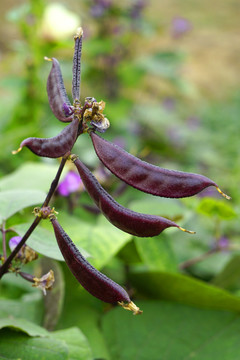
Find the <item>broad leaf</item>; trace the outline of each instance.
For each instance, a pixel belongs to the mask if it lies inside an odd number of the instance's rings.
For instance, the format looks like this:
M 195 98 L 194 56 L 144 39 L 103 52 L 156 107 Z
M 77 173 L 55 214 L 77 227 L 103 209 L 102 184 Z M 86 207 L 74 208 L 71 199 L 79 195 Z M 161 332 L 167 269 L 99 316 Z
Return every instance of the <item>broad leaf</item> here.
M 100 268 L 107 264 L 110 259 L 131 239 L 131 235 L 127 234 L 116 228 L 106 220 L 103 216 L 99 216 L 96 225 L 84 222 L 80 220 L 75 217 L 64 214 L 61 213 L 58 217 L 59 221 L 61 225 L 71 238 L 78 248 L 83 248 L 88 253 L 92 255 L 91 262 L 95 267 Z
M 93 358 L 91 349 L 86 338 L 80 330 L 79 328 L 75 327 L 73 328 L 56 331 L 51 334 L 52 338 L 61 340 L 66 342 L 67 345 L 69 350 L 68 360 L 92 360 Z
M 143 262 L 149 269 L 154 270 L 173 272 L 177 272 L 177 265 L 175 257 L 171 246 L 169 237 L 165 237 L 161 234 L 162 235 L 151 238 L 135 238 L 134 240 L 139 254 Z
M 0 360 L 1 357 L 5 360 L 19 359 L 24 360 L 68 360 L 68 348 L 65 342 L 60 340 L 49 337 L 41 338 L 42 337 L 35 338 L 30 337 L 22 333 L 5 329 L 0 331 Z
M 27 245 L 31 247 L 37 252 L 41 254 L 56 260 L 62 260 L 63 262 L 63 257 L 60 251 L 53 231 L 49 231 L 44 228 L 40 226 L 38 226 L 31 235 L 27 241 Z M 23 236 L 31 224 L 29 223 L 24 223 L 26 224 L 21 224 L 15 225 L 11 227 L 15 232 L 21 236 Z M 85 250 L 81 249 L 79 250 L 85 255 L 83 256 L 88 257 L 89 255 Z
M 229 310 L 230 311 L 240 311 L 240 298 L 231 294 L 224 290 L 195 279 L 185 275 L 162 272 L 153 272 L 149 273 L 143 272 L 137 272 L 131 275 L 131 279 L 134 286 L 146 294 L 147 294 L 155 299 L 160 299 L 174 301 L 188 305 L 206 308 Z
M 58 165 L 54 164 L 38 163 L 33 163 L 29 162 L 24 164 L 12 173 L 4 177 L 0 181 L 0 191 L 12 189 L 36 189 L 44 191 L 48 191 L 50 187 L 52 181 L 56 174 L 58 169 Z
M 5 220 L 12 216 L 12 215 L 26 207 L 34 205 L 40 204 L 43 202 L 46 195 L 43 191 L 35 190 L 25 190 L 21 189 L 23 190 L 8 190 L 0 192 L 0 221 Z
M 43 337 L 48 336 L 48 331 L 42 327 L 35 324 L 23 318 L 15 318 L 11 316 L 12 317 L 4 318 L 0 319 L 0 329 L 7 328 L 5 327 L 13 328 L 17 330 L 19 330 L 27 334 L 32 337 L 34 337 L 38 336 Z
M 135 317 L 119 308 L 116 308 L 106 314 L 103 319 L 103 331 L 111 353 L 112 359 L 117 360 L 193 360 L 211 360 L 215 359 L 228 360 L 235 360 L 240 358 L 239 336 L 240 328 L 240 316 L 229 312 L 198 309 L 176 304 L 161 302 L 142 301 L 136 303 L 143 310 L 143 314 Z
M 0 299 L 0 318 L 3 318 L 11 316 L 15 318 L 23 318 L 39 325 L 42 323 L 43 311 L 42 294 L 41 296 L 40 291 L 36 292 L 38 293 L 33 294 L 29 294 L 24 296 L 18 300 L 6 299 Z

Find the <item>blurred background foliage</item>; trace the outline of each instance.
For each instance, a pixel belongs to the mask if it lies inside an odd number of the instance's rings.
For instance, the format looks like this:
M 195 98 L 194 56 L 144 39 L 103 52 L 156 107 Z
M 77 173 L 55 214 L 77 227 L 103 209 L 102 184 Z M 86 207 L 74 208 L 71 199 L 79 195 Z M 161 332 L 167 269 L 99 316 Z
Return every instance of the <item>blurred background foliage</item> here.
M 75 0 L 61 1 L 39 0 L 1 0 L 0 5 L 0 106 L 1 110 L 0 133 L 0 198 L 0 221 L 9 231 L 7 240 L 15 233 L 22 236 L 32 221 L 30 205 L 38 204 L 44 196 L 38 191 L 47 192 L 57 168 L 57 160 L 38 158 L 26 149 L 14 157 L 10 151 L 18 148 L 21 141 L 29 136 L 48 137 L 57 135 L 65 125 L 55 119 L 48 105 L 46 83 L 50 67 L 43 56 L 56 57 L 60 62 L 67 92 L 71 92 L 73 36 L 78 26 L 82 26 L 84 31 L 81 97 L 92 96 L 107 103 L 105 112 L 112 125 L 103 137 L 119 144 L 133 154 L 162 167 L 203 174 L 215 180 L 222 190 L 231 196 L 229 203 L 212 189 L 207 189 L 197 196 L 180 200 L 158 199 L 126 187 L 102 168 L 86 135 L 81 136 L 73 150 L 91 167 L 100 181 L 120 203 L 134 210 L 169 217 L 183 226 L 198 233 L 192 236 L 171 228 L 154 239 L 135 238 L 116 229 L 97 213 L 79 183 L 68 191 L 66 178 L 64 193 L 59 189 L 52 203 L 59 212 L 59 220 L 72 239 L 96 267 L 126 287 L 134 300 L 144 311 L 142 317 L 136 318 L 120 309 L 112 308 L 91 297 L 83 290 L 65 267 L 48 224 L 43 222 L 27 243 L 41 254 L 39 260 L 24 267 L 25 271 L 40 275 L 52 268 L 56 275 L 56 282 L 52 291 L 43 299 L 40 292 L 12 274 L 4 276 L 0 288 L 0 356 L 11 358 L 15 356 L 11 345 L 17 338 L 22 359 L 34 359 L 29 341 L 41 346 L 46 359 L 93 359 L 186 359 L 194 355 L 196 359 L 212 359 L 212 353 L 222 359 L 239 359 L 239 340 L 240 282 L 240 234 L 239 225 L 240 203 L 239 199 L 240 157 L 239 137 L 240 131 L 240 91 L 239 78 L 240 64 L 239 19 L 240 5 L 238 1 L 209 1 L 145 0 Z M 73 168 L 68 164 L 63 179 Z M 54 344 L 54 352 L 49 353 L 49 345 Z M 10 326 L 21 331 L 17 336 Z M 42 326 L 55 332 L 44 332 Z M 208 339 L 219 332 L 214 341 Z M 15 203 L 10 212 L 8 203 Z M 227 351 L 231 343 L 232 354 Z

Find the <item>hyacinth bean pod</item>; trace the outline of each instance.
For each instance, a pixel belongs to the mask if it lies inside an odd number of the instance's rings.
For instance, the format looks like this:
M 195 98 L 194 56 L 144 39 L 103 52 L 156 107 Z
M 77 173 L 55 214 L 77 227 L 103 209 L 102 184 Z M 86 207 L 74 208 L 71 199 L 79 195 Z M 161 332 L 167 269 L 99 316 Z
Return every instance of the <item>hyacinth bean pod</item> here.
M 163 197 L 174 198 L 180 198 L 192 196 L 198 193 L 209 186 L 215 186 L 222 195 L 228 199 L 230 198 L 220 190 L 216 183 L 205 176 L 193 173 L 189 173 L 161 168 L 148 163 L 130 154 L 118 146 L 102 138 L 90 130 L 90 136 L 97 155 L 104 165 L 116 176 L 129 185 L 137 189 L 150 194 Z
M 56 137 L 48 138 L 37 138 L 31 137 L 26 139 L 22 141 L 18 150 L 13 152 L 14 155 L 21 150 L 25 146 L 29 148 L 32 152 L 39 156 L 53 158 L 57 158 L 63 156 L 71 150 L 76 140 L 77 136 L 79 121 L 76 117 L 68 126 L 66 126 Z
M 63 80 L 59 62 L 54 58 L 48 59 L 50 58 L 45 57 L 45 60 L 52 62 L 52 66 L 47 82 L 47 89 L 49 104 L 53 113 L 57 119 L 63 122 L 71 122 L 73 117 L 71 109 L 71 104 L 67 95 Z
M 60 250 L 71 272 L 83 287 L 91 294 L 102 301 L 113 304 L 118 303 L 125 308 L 134 312 L 134 314 L 140 314 L 141 312 L 137 306 L 131 301 L 128 294 L 121 286 L 93 267 L 83 256 L 76 247 L 72 241 L 60 225 L 54 216 L 51 221 Z
M 75 43 L 75 48 L 73 60 L 73 67 L 72 71 L 73 75 L 72 80 L 72 94 L 73 100 L 75 103 L 75 100 L 79 101 L 80 97 L 80 90 L 81 70 L 81 60 L 82 44 L 82 40 L 83 32 L 82 28 L 77 29 L 77 33 L 74 37 Z
M 162 217 L 138 213 L 124 207 L 116 202 L 103 188 L 88 168 L 78 159 L 72 154 L 72 159 L 77 169 L 85 187 L 89 194 L 103 214 L 112 224 L 123 231 L 136 236 L 143 237 L 152 237 L 159 234 L 168 227 L 176 227 L 184 231 L 190 232 L 182 228 L 172 221 Z

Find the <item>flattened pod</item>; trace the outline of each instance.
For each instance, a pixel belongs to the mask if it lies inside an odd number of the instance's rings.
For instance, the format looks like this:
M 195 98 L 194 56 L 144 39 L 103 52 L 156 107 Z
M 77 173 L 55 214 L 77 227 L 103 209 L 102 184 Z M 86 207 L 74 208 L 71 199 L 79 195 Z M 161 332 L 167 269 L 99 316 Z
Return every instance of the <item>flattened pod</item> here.
M 49 138 L 35 138 L 33 137 L 23 140 L 17 152 L 21 150 L 25 146 L 29 148 L 32 152 L 39 156 L 52 158 L 56 158 L 64 156 L 67 152 L 71 150 L 75 142 L 77 137 L 78 127 L 79 122 L 76 117 L 69 125 L 64 128 L 60 134 L 55 137 Z
M 71 113 L 71 104 L 68 98 L 64 85 L 61 71 L 59 63 L 55 58 L 50 59 L 45 57 L 45 59 L 52 62 L 52 66 L 47 82 L 47 89 L 49 104 L 53 113 L 57 119 L 63 122 L 68 122 L 72 121 L 73 117 Z
M 158 167 L 145 162 L 130 154 L 118 146 L 102 138 L 93 132 L 89 132 L 97 155 L 103 163 L 112 173 L 132 187 L 147 193 L 158 196 L 172 198 L 180 198 L 192 196 L 198 193 L 209 186 L 215 186 L 220 193 L 228 199 L 230 198 L 222 192 L 214 181 L 202 175 L 171 170 Z
M 105 191 L 91 172 L 79 159 L 73 159 L 85 187 L 88 192 L 105 217 L 114 225 L 118 228 L 130 234 L 141 237 L 152 237 L 159 234 L 168 227 L 176 227 L 183 231 L 187 231 L 172 221 L 158 216 L 144 214 L 135 212 L 124 207 L 119 204 Z
M 134 303 L 132 303 L 126 291 L 118 284 L 113 281 L 93 267 L 83 256 L 76 247 L 72 241 L 63 229 L 55 218 L 51 219 L 58 245 L 63 256 L 70 270 L 82 286 L 91 294 L 97 298 L 105 302 L 113 304 L 118 303 L 127 309 L 132 311 L 136 314 L 142 313 Z

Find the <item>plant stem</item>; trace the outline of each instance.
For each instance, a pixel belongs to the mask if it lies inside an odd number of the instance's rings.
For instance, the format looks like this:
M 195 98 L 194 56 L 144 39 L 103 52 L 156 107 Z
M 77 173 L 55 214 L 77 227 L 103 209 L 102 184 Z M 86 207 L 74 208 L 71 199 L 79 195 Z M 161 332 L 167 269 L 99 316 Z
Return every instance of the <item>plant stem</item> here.
M 182 271 L 183 270 L 196 264 L 197 263 L 202 261 L 214 254 L 220 251 L 218 250 L 220 249 L 214 248 L 201 255 L 194 258 L 186 261 L 180 264 L 179 267 Z
M 6 228 L 5 230 L 6 223 L 4 220 L 2 223 L 1 233 L 2 231 L 2 241 L 3 253 L 3 257 L 5 260 L 7 256 L 6 247 Z
M 4 274 L 8 271 L 9 266 L 11 263 L 16 254 L 18 253 L 21 248 L 25 243 L 31 234 L 41 221 L 41 217 L 36 217 L 31 225 L 22 238 L 22 239 L 19 243 L 14 249 L 6 260 L 0 268 L 0 280 Z M 43 204 L 42 203 L 42 208 L 48 206 L 49 202 L 55 191 L 59 181 L 62 172 L 68 157 L 69 156 L 64 156 L 61 161 L 59 168 L 55 177 L 51 184 L 49 191 Z M 5 250 L 6 252 L 6 248 L 5 246 Z M 4 259 L 6 258 L 4 255 Z

